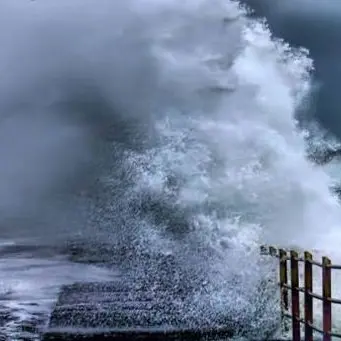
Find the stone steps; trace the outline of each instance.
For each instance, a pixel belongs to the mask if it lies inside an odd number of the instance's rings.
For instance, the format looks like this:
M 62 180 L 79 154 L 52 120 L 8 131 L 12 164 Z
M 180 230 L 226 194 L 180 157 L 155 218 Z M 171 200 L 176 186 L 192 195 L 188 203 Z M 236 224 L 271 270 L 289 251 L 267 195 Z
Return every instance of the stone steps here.
M 132 284 L 132 281 L 116 281 L 108 283 L 78 283 L 63 287 L 60 293 L 59 298 L 51 315 L 48 327 L 43 336 L 43 341 L 60 340 L 133 340 L 137 339 L 154 340 L 194 340 L 222 338 L 227 338 L 233 336 L 233 330 L 226 319 L 217 318 L 207 319 L 186 309 L 186 300 L 176 292 L 151 290 L 152 286 L 141 286 Z

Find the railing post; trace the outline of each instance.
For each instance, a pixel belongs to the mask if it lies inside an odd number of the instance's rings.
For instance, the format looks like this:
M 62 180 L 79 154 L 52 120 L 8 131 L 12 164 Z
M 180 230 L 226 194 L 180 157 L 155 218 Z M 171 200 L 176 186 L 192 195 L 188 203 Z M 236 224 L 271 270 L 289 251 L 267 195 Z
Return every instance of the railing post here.
M 294 250 L 290 251 L 291 261 L 291 271 L 292 303 L 292 313 L 291 311 L 292 319 L 292 333 L 293 341 L 300 341 L 300 320 L 299 289 L 299 278 L 298 257 L 298 253 Z
M 287 253 L 285 250 L 281 249 L 279 251 L 279 256 L 280 276 L 280 280 L 281 300 L 281 307 L 283 312 L 283 310 L 287 311 L 288 309 L 288 292 L 287 287 L 288 283 L 287 268 Z
M 265 245 L 261 245 L 260 248 L 260 254 L 263 255 L 268 255 L 268 250 L 266 246 Z
M 304 290 L 305 312 L 305 341 L 313 341 L 313 331 L 312 327 L 313 323 L 313 298 L 311 294 L 313 291 L 313 285 L 312 262 L 312 254 L 306 251 L 304 253 L 304 266 L 305 270 L 304 275 L 304 280 L 305 284 L 304 286 L 305 292 Z
M 280 292 L 281 314 L 281 318 L 283 331 L 286 332 L 289 330 L 287 321 L 284 317 L 284 313 L 289 311 L 288 310 L 288 291 L 287 284 L 288 286 L 287 264 L 287 253 L 285 250 L 281 249 L 279 251 L 279 256 L 280 278 Z
M 329 258 L 323 256 L 322 263 L 323 264 L 322 271 L 322 275 L 323 297 L 323 341 L 331 341 L 332 316 L 331 305 L 331 267 L 330 269 L 331 262 Z
M 276 256 L 277 254 L 277 249 L 275 247 L 271 246 L 269 248 L 269 254 L 272 256 Z

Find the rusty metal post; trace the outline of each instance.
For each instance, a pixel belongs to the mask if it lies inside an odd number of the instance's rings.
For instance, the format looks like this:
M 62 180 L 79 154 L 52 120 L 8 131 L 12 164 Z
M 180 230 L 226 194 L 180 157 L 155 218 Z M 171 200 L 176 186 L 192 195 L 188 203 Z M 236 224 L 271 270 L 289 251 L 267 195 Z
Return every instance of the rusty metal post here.
M 263 255 L 268 255 L 268 250 L 266 246 L 265 245 L 261 245 L 260 248 L 260 254 Z
M 277 249 L 275 247 L 271 246 L 269 246 L 269 254 L 272 256 L 276 256 L 277 254 Z
M 288 283 L 287 262 L 287 253 L 285 250 L 281 249 L 279 251 L 279 262 L 280 274 L 279 272 L 280 278 L 280 293 L 281 315 L 281 319 L 283 331 L 286 332 L 289 330 L 288 322 L 284 317 L 284 313 L 288 311 L 289 307 L 288 300 L 288 289 L 287 287 Z
M 288 283 L 287 268 L 287 253 L 285 250 L 281 249 L 279 251 L 279 256 L 280 276 L 280 280 L 281 300 L 281 306 L 282 312 L 288 310 L 288 292 L 287 287 Z
M 305 270 L 304 275 L 304 280 L 305 284 L 304 286 L 305 292 L 304 290 L 305 312 L 305 341 L 313 341 L 313 331 L 312 327 L 313 323 L 313 298 L 311 294 L 313 291 L 313 284 L 312 261 L 313 258 L 311 253 L 304 251 L 304 266 Z
M 292 319 L 292 335 L 293 341 L 300 341 L 300 315 L 299 288 L 299 278 L 298 257 L 298 253 L 294 250 L 290 251 L 291 265 L 291 272 L 292 304 L 292 313 L 291 311 Z
M 332 316 L 332 308 L 330 298 L 331 300 L 331 267 L 330 269 L 331 262 L 329 258 L 323 256 L 322 261 L 323 266 L 322 271 L 322 275 L 323 297 L 323 341 L 331 341 Z

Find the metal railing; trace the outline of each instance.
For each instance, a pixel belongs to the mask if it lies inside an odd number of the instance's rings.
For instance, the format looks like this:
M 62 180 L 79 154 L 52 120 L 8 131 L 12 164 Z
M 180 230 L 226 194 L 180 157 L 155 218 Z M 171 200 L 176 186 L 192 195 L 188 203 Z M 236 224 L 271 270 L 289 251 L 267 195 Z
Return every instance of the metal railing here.
M 293 250 L 278 249 L 272 246 L 261 246 L 261 254 L 273 256 L 279 258 L 279 283 L 281 299 L 281 309 L 282 319 L 288 318 L 291 319 L 293 341 L 301 341 L 301 325 L 304 325 L 304 341 L 313 341 L 313 331 L 317 332 L 323 335 L 323 341 L 331 341 L 332 337 L 341 338 L 341 334 L 332 331 L 332 304 L 341 304 L 341 300 L 332 298 L 331 295 L 331 277 L 332 269 L 341 269 L 341 265 L 332 265 L 330 259 L 326 257 L 322 257 L 322 262 L 314 261 L 311 252 L 304 251 L 304 257 L 299 257 L 299 253 Z M 322 301 L 323 308 L 322 317 L 323 321 L 322 328 L 318 328 L 313 321 L 313 298 Z M 322 295 L 313 292 L 313 265 L 322 268 Z M 299 263 L 303 263 L 304 267 L 304 287 L 299 287 Z M 300 304 L 300 293 L 304 293 L 304 308 L 303 317 L 301 317 Z M 291 313 L 289 310 L 289 290 L 291 293 Z M 290 285 L 288 279 L 288 263 L 290 263 Z

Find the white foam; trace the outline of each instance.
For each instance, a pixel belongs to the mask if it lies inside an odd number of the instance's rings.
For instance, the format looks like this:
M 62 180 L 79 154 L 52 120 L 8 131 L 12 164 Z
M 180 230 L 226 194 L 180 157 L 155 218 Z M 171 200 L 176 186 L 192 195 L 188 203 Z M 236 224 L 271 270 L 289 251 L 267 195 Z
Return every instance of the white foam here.
M 304 50 L 295 51 L 280 41 L 274 40 L 265 24 L 247 18 L 237 2 L 219 0 L 183 1 L 169 0 L 165 1 L 139 0 L 122 2 L 98 1 L 51 1 L 22 4 L 6 1 L 0 16 L 0 29 L 7 44 L 0 61 L 4 82 L 0 87 L 2 97 L 10 97 L 19 89 L 23 94 L 35 84 L 43 85 L 55 78 L 91 79 L 110 103 L 118 104 L 121 113 L 135 120 L 144 120 L 155 134 L 157 142 L 142 151 L 137 148 L 125 151 L 126 159 L 120 160 L 131 174 L 133 186 L 124 190 L 124 195 L 112 199 L 112 217 L 119 213 L 123 220 L 132 200 L 143 201 L 143 193 L 149 193 L 163 205 L 181 214 L 191 232 L 181 241 L 166 233 L 168 221 L 157 222 L 151 214 L 144 218 L 130 216 L 128 220 L 140 227 L 140 237 L 149 248 L 170 249 L 183 258 L 195 254 L 209 273 L 218 273 L 216 282 L 229 289 L 229 297 L 238 297 L 244 309 L 230 305 L 231 311 L 248 314 L 257 285 L 269 269 L 255 262 L 257 246 L 261 242 L 312 248 L 325 248 L 327 244 L 321 242 L 321 236 L 337 231 L 341 217 L 338 201 L 329 191 L 330 177 L 323 169 L 314 166 L 305 158 L 305 139 L 296 127 L 295 110 L 309 90 L 312 62 Z M 31 270 L 13 278 L 25 280 L 14 287 L 19 291 L 35 287 L 31 276 L 38 276 L 40 271 Z M 46 267 L 47 283 L 75 280 L 67 276 L 69 270 L 61 268 L 61 278 Z M 49 55 L 41 45 L 43 41 L 55 42 L 60 55 Z M 16 27 L 11 41 L 26 39 L 26 43 L 10 45 L 6 32 L 12 32 L 8 27 Z M 207 248 L 212 250 L 213 260 L 205 260 Z M 13 59 L 16 55 L 26 55 L 24 62 Z M 232 284 L 236 277 L 240 278 L 238 287 Z M 117 225 L 109 225 L 113 234 Z M 108 219 L 100 216 L 97 221 Z M 256 322 L 253 329 L 260 329 Z
M 2 258 L 0 262 L 0 271 L 1 275 L 0 284 L 1 309 L 8 309 L 12 319 L 3 325 L 2 329 L 6 335 L 11 335 L 12 340 L 23 337 L 23 333 L 20 329 L 21 324 L 32 322 L 34 326 L 34 320 L 42 316 L 42 323 L 47 323 L 48 317 L 56 301 L 58 293 L 62 285 L 71 284 L 75 282 L 107 281 L 112 279 L 116 276 L 112 271 L 85 264 L 77 264 L 71 263 L 58 257 L 48 259 L 22 258 L 18 256 L 14 258 Z M 35 337 L 34 333 L 29 337 Z

